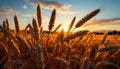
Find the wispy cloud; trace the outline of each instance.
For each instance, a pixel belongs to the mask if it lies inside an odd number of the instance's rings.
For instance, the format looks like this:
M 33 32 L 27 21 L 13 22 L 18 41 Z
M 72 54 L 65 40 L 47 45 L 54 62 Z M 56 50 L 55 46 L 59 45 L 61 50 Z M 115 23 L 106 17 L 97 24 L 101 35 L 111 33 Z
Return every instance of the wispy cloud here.
M 70 8 L 72 8 L 72 5 L 68 4 L 63 5 L 60 3 L 56 1 L 42 0 L 27 0 L 26 1 L 31 3 L 29 4 L 35 5 L 39 4 L 43 7 L 41 8 L 48 9 L 57 9 L 58 12 L 62 14 L 75 14 L 79 12 L 74 11 Z
M 102 19 L 100 20 L 96 19 L 88 21 L 87 23 L 82 26 L 96 25 L 114 25 L 112 24 L 117 25 L 115 24 L 120 25 L 120 18 L 113 18 L 111 19 Z
M 27 6 L 25 5 L 22 6 L 24 7 L 22 8 L 27 9 Z
M 36 15 L 37 14 L 22 14 L 22 16 L 28 17 L 37 18 Z M 43 21 L 42 19 L 42 21 L 46 23 L 47 22 L 48 23 L 50 18 L 46 16 L 42 16 Z
M 36 14 L 22 14 L 22 16 L 31 17 L 36 17 Z
M 97 19 L 91 20 L 84 24 L 82 27 L 86 29 L 93 30 L 120 30 L 119 26 L 120 28 L 120 18 L 113 18 L 111 19 L 105 19 L 99 20 Z
M 10 15 L 14 15 L 19 13 L 19 12 L 9 7 L 0 7 L 0 14 L 2 17 L 6 17 Z

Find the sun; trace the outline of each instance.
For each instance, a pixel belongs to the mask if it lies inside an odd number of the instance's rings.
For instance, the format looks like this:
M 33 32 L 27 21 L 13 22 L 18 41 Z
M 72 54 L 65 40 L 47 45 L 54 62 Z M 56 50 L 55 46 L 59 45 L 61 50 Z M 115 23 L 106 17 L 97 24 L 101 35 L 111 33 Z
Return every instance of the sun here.
M 69 27 L 65 26 L 63 28 L 66 33 L 68 29 L 68 28 Z

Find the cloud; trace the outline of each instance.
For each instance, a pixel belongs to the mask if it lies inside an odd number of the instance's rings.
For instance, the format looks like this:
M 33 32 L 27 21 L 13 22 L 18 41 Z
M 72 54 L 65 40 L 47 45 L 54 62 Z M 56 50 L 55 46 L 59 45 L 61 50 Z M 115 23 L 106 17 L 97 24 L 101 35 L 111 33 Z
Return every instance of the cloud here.
M 39 4 L 43 7 L 41 8 L 48 9 L 56 9 L 57 11 L 58 12 L 62 14 L 74 14 L 79 13 L 71 10 L 72 6 L 73 5 L 67 4 L 63 5 L 56 1 L 52 1 L 42 0 L 26 0 L 26 2 L 30 2 L 30 4 L 35 5 Z
M 22 8 L 27 9 L 27 6 L 25 5 L 22 6 L 24 7 Z
M 111 19 L 103 19 L 99 20 L 97 19 L 91 20 L 85 23 L 82 27 L 83 28 L 91 30 L 120 30 L 119 26 L 120 28 L 120 18 L 113 18 Z
M 99 20 L 97 19 L 91 20 L 84 24 L 83 26 L 94 25 L 114 25 L 112 24 L 116 25 L 120 25 L 120 18 L 113 18 L 111 19 L 103 19 Z
M 28 17 L 32 17 L 37 19 L 37 18 L 36 14 L 22 14 L 22 16 Z M 49 20 L 50 18 L 46 16 L 42 16 L 42 21 L 45 22 L 49 22 Z
M 0 7 L 0 14 L 2 17 L 6 17 L 10 15 L 14 15 L 20 13 L 18 12 L 13 9 L 9 7 Z
M 36 14 L 22 14 L 22 16 L 31 17 L 36 17 Z

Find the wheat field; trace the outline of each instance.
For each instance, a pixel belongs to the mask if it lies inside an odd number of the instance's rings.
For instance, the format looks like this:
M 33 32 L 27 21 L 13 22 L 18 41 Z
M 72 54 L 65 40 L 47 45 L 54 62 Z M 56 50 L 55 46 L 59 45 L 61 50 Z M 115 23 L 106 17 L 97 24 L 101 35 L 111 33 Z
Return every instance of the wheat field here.
M 0 69 L 120 69 L 120 36 L 118 35 L 109 35 L 108 32 L 104 32 L 104 34 L 98 35 L 94 33 L 96 32 L 78 31 L 74 32 L 75 29 L 80 27 L 89 20 L 95 16 L 99 13 L 100 13 L 101 9 L 99 8 L 95 10 L 94 10 L 87 15 L 85 16 L 81 19 L 75 24 L 75 27 L 73 26 L 76 19 L 76 17 L 75 17 L 72 19 L 67 32 L 64 31 L 64 29 L 60 30 L 59 29 L 61 26 L 61 24 L 57 26 L 53 31 L 53 29 L 55 22 L 56 18 L 56 14 L 57 10 L 55 9 L 53 9 L 49 23 L 47 32 L 43 31 L 42 20 L 42 14 L 40 5 L 38 5 L 37 8 L 37 19 L 33 18 L 32 23 L 30 23 L 26 26 L 24 30 L 21 30 L 20 28 L 20 24 L 19 19 L 15 14 L 14 18 L 15 26 L 15 30 L 13 31 L 11 31 L 8 19 L 7 18 L 4 22 L 3 20 L 3 25 L 0 25 Z

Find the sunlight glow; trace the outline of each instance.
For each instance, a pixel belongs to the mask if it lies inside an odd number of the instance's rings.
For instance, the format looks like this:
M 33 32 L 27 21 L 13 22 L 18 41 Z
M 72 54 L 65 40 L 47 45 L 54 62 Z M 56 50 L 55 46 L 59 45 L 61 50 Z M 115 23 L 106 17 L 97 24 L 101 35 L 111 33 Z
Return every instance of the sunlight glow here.
M 68 29 L 68 26 L 64 26 L 63 28 L 66 33 Z

